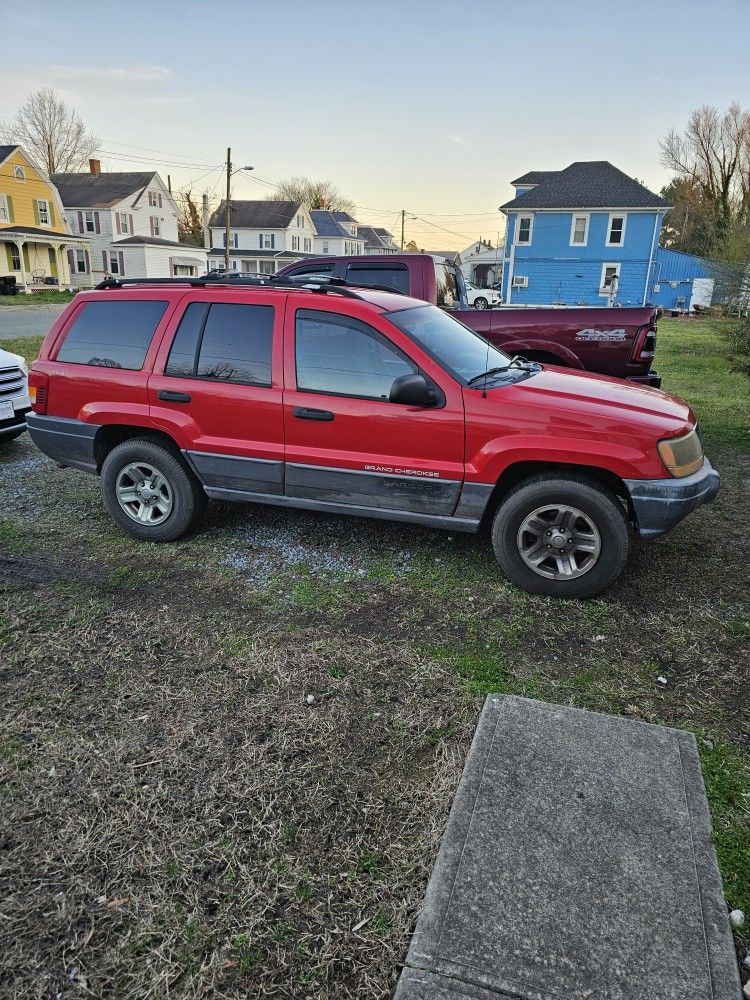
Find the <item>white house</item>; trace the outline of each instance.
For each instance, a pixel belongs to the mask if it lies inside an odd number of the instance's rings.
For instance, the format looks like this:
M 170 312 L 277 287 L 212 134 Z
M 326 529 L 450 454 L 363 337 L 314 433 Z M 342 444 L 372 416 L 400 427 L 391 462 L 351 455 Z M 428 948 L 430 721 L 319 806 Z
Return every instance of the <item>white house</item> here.
M 462 272 L 468 281 L 480 288 L 488 288 L 501 281 L 503 264 L 504 250 L 503 244 L 494 247 L 490 240 L 476 240 L 460 254 Z
M 273 274 L 286 264 L 315 255 L 314 243 L 316 232 L 310 213 L 299 202 L 270 200 L 250 201 L 232 200 L 230 212 L 230 270 L 248 274 Z M 226 240 L 226 207 L 223 201 L 209 220 L 210 246 L 209 267 L 224 269 Z
M 335 212 L 327 210 L 311 210 L 309 214 L 311 218 L 315 231 L 313 242 L 315 253 L 323 255 L 346 256 L 362 255 L 364 252 L 365 240 L 358 232 L 358 224 L 347 212 Z
M 110 276 L 141 277 L 165 277 L 171 275 L 200 275 L 206 270 L 206 252 L 205 248 L 179 242 L 177 225 L 178 211 L 172 195 L 157 172 L 101 172 L 99 160 L 90 160 L 90 171 L 86 173 L 64 173 L 53 175 L 53 181 L 59 191 L 71 231 L 91 238 L 90 260 L 82 250 L 69 250 L 68 255 L 73 286 L 84 287 Z
M 358 235 L 364 239 L 364 255 L 371 255 L 394 254 L 400 252 L 400 248 L 389 231 L 381 227 L 374 227 L 363 225 L 358 225 Z

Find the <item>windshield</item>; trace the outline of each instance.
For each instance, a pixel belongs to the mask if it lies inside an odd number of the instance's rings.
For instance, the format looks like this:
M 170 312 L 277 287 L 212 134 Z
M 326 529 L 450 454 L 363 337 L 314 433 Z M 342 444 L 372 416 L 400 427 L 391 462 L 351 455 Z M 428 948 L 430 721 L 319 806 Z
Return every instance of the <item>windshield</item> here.
M 442 309 L 431 305 L 418 307 L 387 313 L 390 321 L 417 343 L 447 371 L 464 384 L 492 368 L 503 368 L 509 364 L 510 358 Z

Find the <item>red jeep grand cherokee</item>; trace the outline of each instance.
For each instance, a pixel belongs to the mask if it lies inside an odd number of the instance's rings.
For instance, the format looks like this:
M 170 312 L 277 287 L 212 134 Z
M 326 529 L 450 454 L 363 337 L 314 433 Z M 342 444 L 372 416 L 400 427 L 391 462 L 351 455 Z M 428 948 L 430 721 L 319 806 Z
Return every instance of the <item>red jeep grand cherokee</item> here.
M 658 536 L 717 493 L 720 478 L 704 457 L 694 414 L 686 403 L 653 389 L 632 386 L 603 376 L 583 375 L 509 357 L 438 308 L 393 292 L 343 286 L 237 280 L 176 279 L 160 281 L 108 281 L 93 292 L 79 294 L 51 329 L 30 374 L 29 432 L 40 449 L 60 464 L 100 474 L 103 498 L 115 522 L 138 539 L 166 542 L 179 538 L 199 523 L 209 497 L 376 517 L 471 532 L 490 520 L 494 552 L 505 574 L 528 591 L 561 596 L 591 596 L 616 579 L 628 556 L 630 524 L 642 537 Z

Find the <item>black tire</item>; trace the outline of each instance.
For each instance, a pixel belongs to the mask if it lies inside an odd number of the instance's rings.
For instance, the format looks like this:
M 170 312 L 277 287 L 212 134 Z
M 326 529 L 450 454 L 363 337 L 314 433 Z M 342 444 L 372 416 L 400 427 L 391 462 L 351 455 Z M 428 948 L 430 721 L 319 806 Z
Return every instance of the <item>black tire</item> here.
M 104 501 L 112 518 L 126 532 L 136 538 L 156 542 L 171 542 L 186 535 L 198 526 L 206 509 L 207 498 L 199 482 L 175 451 L 152 439 L 136 437 L 113 448 L 103 463 L 101 474 L 101 489 Z M 141 523 L 125 510 L 118 498 L 118 481 L 122 484 L 126 469 L 140 464 L 155 469 L 166 483 L 165 495 L 169 497 L 169 510 L 158 515 L 164 518 L 155 524 Z M 144 502 L 139 500 L 137 504 L 145 506 Z
M 480 309 L 480 310 L 488 308 L 488 300 L 485 298 L 480 296 L 475 299 L 473 305 L 475 309 Z
M 10 434 L 3 435 L 0 439 L 0 446 L 6 443 L 8 443 L 18 438 L 26 432 L 26 427 L 24 427 Z
M 500 504 L 492 523 L 492 542 L 495 555 L 502 569 L 509 579 L 528 592 L 550 596 L 573 598 L 593 597 L 614 582 L 624 568 L 629 553 L 630 535 L 625 509 L 614 493 L 586 476 L 543 474 L 526 480 L 513 489 Z M 519 532 L 526 519 L 539 509 L 557 504 L 567 505 L 581 512 L 598 531 L 600 548 L 592 566 L 570 579 L 555 579 L 542 575 L 530 567 L 521 555 Z

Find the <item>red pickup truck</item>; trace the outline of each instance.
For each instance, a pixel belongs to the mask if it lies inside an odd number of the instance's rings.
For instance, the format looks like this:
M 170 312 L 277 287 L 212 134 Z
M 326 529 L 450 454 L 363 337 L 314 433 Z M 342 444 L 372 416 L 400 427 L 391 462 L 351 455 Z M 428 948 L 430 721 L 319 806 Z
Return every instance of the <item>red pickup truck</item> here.
M 487 524 L 497 560 L 508 577 L 531 592 L 570 597 L 595 595 L 616 578 L 627 560 L 631 530 L 648 539 L 663 533 L 717 493 L 720 478 L 705 458 L 694 414 L 687 404 L 660 391 L 508 357 L 442 309 L 399 293 L 326 283 L 186 278 L 109 280 L 91 292 L 80 292 L 51 328 L 30 373 L 28 429 L 35 444 L 57 463 L 100 474 L 103 499 L 116 524 L 137 538 L 155 542 L 173 541 L 198 526 L 208 497 L 386 519 L 469 533 Z
M 479 333 L 508 354 L 521 355 L 528 359 L 575 369 L 596 372 L 660 388 L 661 377 L 651 369 L 656 347 L 657 313 L 655 308 L 527 308 L 471 309 L 467 307 L 464 279 L 459 268 L 447 261 L 427 254 L 385 255 L 313 258 L 287 266 L 277 275 L 282 279 L 294 276 L 316 275 L 343 279 L 352 284 L 389 286 L 400 292 L 451 310 L 456 318 Z

